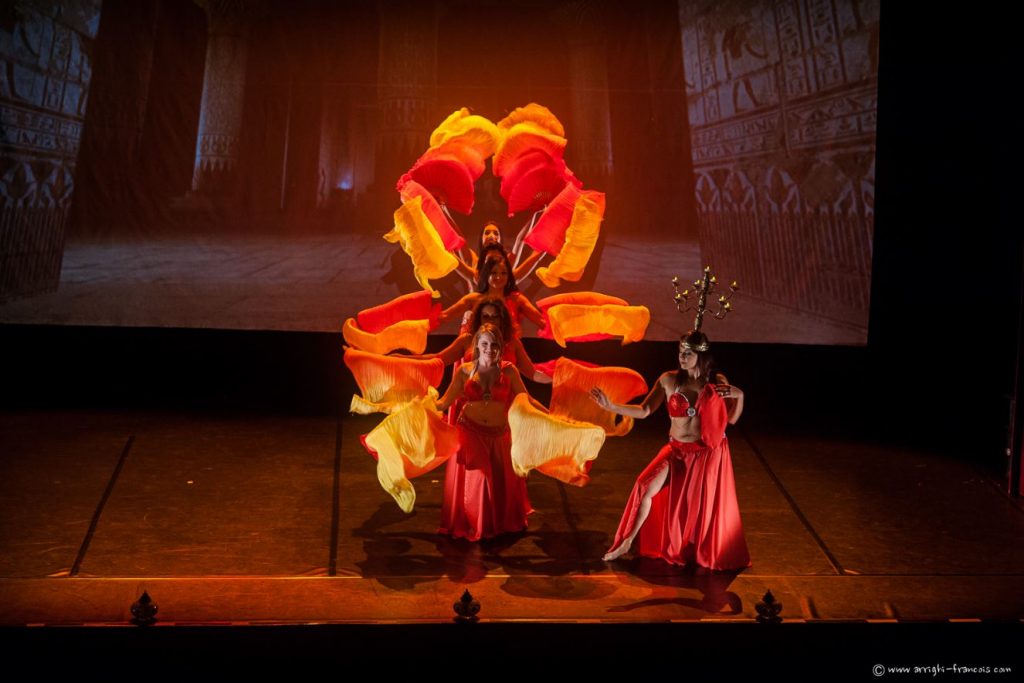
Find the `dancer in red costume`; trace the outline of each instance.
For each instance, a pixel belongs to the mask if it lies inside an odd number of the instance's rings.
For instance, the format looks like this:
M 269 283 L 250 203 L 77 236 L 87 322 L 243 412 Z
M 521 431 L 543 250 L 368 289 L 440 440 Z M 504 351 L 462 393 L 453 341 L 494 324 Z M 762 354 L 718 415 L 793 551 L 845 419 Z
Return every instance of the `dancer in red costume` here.
M 500 361 L 504 345 L 500 328 L 484 323 L 473 337 L 473 361 L 462 365 L 455 372 L 451 383 L 437 407 L 443 411 L 459 399 L 464 399 L 457 422 L 459 433 L 459 452 L 448 461 L 439 533 L 474 541 L 526 529 L 528 515 L 532 510 L 528 498 L 525 480 L 515 474 L 511 460 L 511 439 L 508 421 L 508 410 L 514 397 L 526 391 L 518 373 L 511 363 Z
M 470 260 L 469 264 L 458 255 L 459 263 L 456 269 L 468 283 L 476 283 L 479 273 L 480 260 L 484 258 L 488 252 L 494 249 L 499 249 L 508 254 L 503 244 L 500 229 L 497 224 L 492 221 L 485 224 L 481 232 L 477 251 L 468 248 Z M 531 254 L 516 265 L 513 271 L 514 280 L 518 283 L 528 275 L 543 255 L 543 251 L 531 250 Z
M 698 331 L 682 336 L 679 346 L 679 370 L 665 372 L 640 406 L 613 404 L 600 389 L 594 388 L 590 394 L 603 409 L 638 419 L 647 417 L 666 401 L 671 423 L 668 443 L 639 476 L 628 501 L 612 546 L 602 559 L 609 561 L 619 558 L 636 542 L 638 554 L 678 564 L 696 564 L 715 570 L 737 570 L 750 566 L 750 560 L 742 529 L 730 453 L 725 433 L 726 424 L 734 424 L 742 414 L 744 395 L 740 389 L 725 382 L 724 377 L 717 375 L 718 383 L 709 382 L 710 360 L 707 336 Z
M 514 327 L 517 331 L 522 317 L 528 319 L 539 327 L 543 327 L 543 316 L 528 298 L 519 291 L 514 280 L 510 275 L 512 268 L 506 253 L 499 249 L 488 249 L 484 256 L 476 291 L 466 295 L 440 314 L 441 324 L 470 310 L 484 299 L 501 299 L 509 310 Z
M 447 365 L 472 361 L 473 337 L 482 324 L 491 324 L 497 326 L 506 342 L 502 354 L 502 360 L 512 363 L 516 366 L 522 376 L 537 382 L 550 384 L 553 378 L 536 369 L 515 329 L 508 309 L 500 299 L 483 299 L 477 303 L 472 312 L 467 330 L 462 332 L 449 346 L 437 353 L 416 355 L 411 357 L 423 359 L 439 358 Z

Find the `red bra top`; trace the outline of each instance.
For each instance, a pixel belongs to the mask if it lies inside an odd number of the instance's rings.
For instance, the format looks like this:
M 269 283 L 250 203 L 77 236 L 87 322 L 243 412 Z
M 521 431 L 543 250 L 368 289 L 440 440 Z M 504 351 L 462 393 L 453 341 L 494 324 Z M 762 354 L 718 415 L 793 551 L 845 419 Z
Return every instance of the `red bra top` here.
M 464 389 L 464 396 L 467 401 L 490 400 L 500 402 L 507 404 L 511 403 L 512 393 L 511 384 L 504 371 L 508 363 L 502 361 L 499 371 L 499 378 L 491 388 L 490 394 L 486 395 L 478 381 L 473 377 L 467 380 Z
M 701 442 L 711 448 L 716 448 L 723 441 L 728 420 L 728 414 L 725 401 L 717 394 L 715 384 L 707 383 L 695 402 L 692 406 L 683 393 L 675 392 L 668 397 L 667 408 L 671 417 L 692 417 L 699 414 L 701 421 Z
M 669 398 L 667 403 L 667 407 L 669 415 L 674 418 L 679 417 L 694 417 L 697 413 L 696 408 L 692 406 L 684 394 L 675 390 Z

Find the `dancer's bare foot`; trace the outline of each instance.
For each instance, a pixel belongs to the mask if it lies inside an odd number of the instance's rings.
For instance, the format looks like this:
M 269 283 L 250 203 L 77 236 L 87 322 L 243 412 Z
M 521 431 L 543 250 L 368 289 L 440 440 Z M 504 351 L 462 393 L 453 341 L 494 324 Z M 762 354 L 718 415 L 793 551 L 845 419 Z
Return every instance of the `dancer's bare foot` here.
M 603 561 L 608 562 L 616 560 L 626 553 L 629 550 L 631 543 L 623 543 L 616 548 L 609 550 L 602 558 Z

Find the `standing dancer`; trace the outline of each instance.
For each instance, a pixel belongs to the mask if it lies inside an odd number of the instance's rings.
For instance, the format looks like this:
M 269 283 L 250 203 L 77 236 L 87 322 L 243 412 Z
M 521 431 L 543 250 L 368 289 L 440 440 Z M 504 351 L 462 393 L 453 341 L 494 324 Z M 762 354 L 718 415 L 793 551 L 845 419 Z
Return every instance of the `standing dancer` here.
M 598 387 L 591 390 L 592 399 L 604 409 L 637 419 L 646 418 L 666 400 L 670 421 L 669 441 L 638 477 L 627 503 L 611 548 L 602 558 L 606 561 L 618 560 L 636 541 L 638 554 L 677 564 L 696 564 L 715 570 L 737 570 L 749 566 L 750 560 L 743 533 L 728 442 L 725 433 L 726 424 L 735 424 L 743 410 L 744 394 L 739 388 L 728 384 L 720 374 L 718 383 L 709 382 L 711 360 L 707 335 L 699 331 L 691 331 L 679 340 L 678 370 L 666 371 L 640 405 L 612 403 Z
M 477 282 L 482 261 L 491 250 L 497 249 L 509 254 L 503 244 L 501 232 L 497 224 L 492 221 L 484 225 L 479 237 L 478 251 L 469 250 L 470 260 L 468 264 L 461 256 L 457 255 L 459 262 L 457 268 L 460 275 L 470 284 Z M 542 251 L 532 250 L 531 254 L 516 265 L 512 271 L 514 280 L 518 283 L 526 277 L 543 255 Z M 519 260 L 518 251 L 514 257 Z
M 436 406 L 443 411 L 460 399 L 464 399 L 456 422 L 459 436 L 459 452 L 447 462 L 440 533 L 475 541 L 505 533 L 525 530 L 527 526 L 527 516 L 532 510 L 528 499 L 525 479 L 516 475 L 511 460 L 511 437 L 509 429 L 508 414 L 513 398 L 526 391 L 519 374 L 511 363 L 501 361 L 504 343 L 500 329 L 493 324 L 482 324 L 473 337 L 473 360 L 455 369 L 452 382 Z
M 526 296 L 519 292 L 515 281 L 511 276 L 512 269 L 507 255 L 503 249 L 487 249 L 478 277 L 476 291 L 464 296 L 457 302 L 442 312 L 439 319 L 442 323 L 473 309 L 483 299 L 501 299 L 508 309 L 517 333 L 520 322 L 524 316 L 539 327 L 544 325 L 542 314 Z
M 415 355 L 411 357 L 423 359 L 439 358 L 447 365 L 471 361 L 473 352 L 473 341 L 476 331 L 484 324 L 491 324 L 498 327 L 505 342 L 501 359 L 514 364 L 522 376 L 539 383 L 551 384 L 552 378 L 536 369 L 515 329 L 509 311 L 501 299 L 482 299 L 475 306 L 469 318 L 469 325 L 449 346 L 437 353 Z

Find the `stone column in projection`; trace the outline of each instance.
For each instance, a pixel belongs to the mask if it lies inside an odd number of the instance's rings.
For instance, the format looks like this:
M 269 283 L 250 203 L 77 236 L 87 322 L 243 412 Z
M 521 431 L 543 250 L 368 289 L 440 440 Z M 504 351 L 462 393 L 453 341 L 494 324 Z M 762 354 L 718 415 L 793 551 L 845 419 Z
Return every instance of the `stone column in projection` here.
M 139 193 L 144 191 L 140 166 L 140 148 L 150 94 L 151 76 L 161 0 L 106 0 L 93 54 L 94 77 L 90 89 L 90 103 L 80 150 L 79 166 L 84 172 L 80 174 L 68 229 L 70 238 L 86 235 L 107 234 L 136 217 Z
M 434 110 L 437 78 L 437 8 L 432 0 L 392 0 L 379 3 L 378 119 L 375 172 L 374 176 L 380 206 L 394 208 L 396 199 L 393 189 L 398 179 L 428 147 L 430 133 L 437 124 Z
M 64 246 L 66 216 L 74 188 L 75 166 L 80 143 L 91 72 L 90 56 L 100 17 L 100 0 L 82 0 L 69 7 L 58 3 L 8 2 L 0 28 L 0 145 L 4 146 L 0 161 L 0 300 L 50 291 L 58 287 Z
M 569 143 L 566 154 L 573 172 L 583 181 L 585 187 L 605 191 L 609 190 L 608 184 L 613 170 L 613 161 L 607 63 L 606 6 L 602 0 L 581 0 L 559 7 L 553 11 L 554 18 L 563 26 L 568 48 L 572 112 L 566 133 Z
M 254 8 L 254 3 L 247 3 L 242 0 L 203 0 L 202 4 L 208 17 L 208 37 L 200 118 L 192 183 L 192 193 L 212 198 L 228 197 L 234 192 L 239 151 L 246 76 L 248 30 L 247 21 Z

